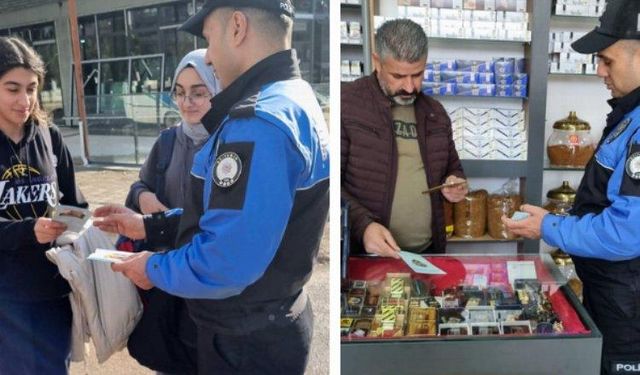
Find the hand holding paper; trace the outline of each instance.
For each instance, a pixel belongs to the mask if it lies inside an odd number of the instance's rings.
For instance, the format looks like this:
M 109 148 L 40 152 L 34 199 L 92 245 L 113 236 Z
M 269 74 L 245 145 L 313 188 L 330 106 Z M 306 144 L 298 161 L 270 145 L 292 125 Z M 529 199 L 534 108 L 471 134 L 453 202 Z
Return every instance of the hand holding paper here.
M 66 230 L 56 238 L 57 245 L 64 245 L 72 243 L 74 241 L 85 231 L 89 224 L 88 223 L 92 216 L 89 210 L 77 207 L 64 205 L 59 205 L 53 210 L 52 221 L 66 225 Z
M 122 251 L 114 250 L 100 249 L 96 249 L 94 253 L 90 254 L 87 259 L 103 262 L 114 263 L 120 263 L 126 260 L 134 254 L 134 253 Z
M 422 256 L 411 252 L 401 251 L 399 254 L 405 263 L 416 273 L 443 275 L 447 273 L 438 268 L 431 263 Z

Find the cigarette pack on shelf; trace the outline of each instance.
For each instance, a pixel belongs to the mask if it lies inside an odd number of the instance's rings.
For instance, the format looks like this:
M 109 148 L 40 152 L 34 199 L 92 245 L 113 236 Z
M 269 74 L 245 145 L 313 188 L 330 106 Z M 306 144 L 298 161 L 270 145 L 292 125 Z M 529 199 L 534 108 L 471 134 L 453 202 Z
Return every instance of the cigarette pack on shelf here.
M 495 138 L 493 159 L 502 160 L 526 160 L 527 152 L 527 143 L 526 139 L 508 138 L 502 138 L 498 137 Z
M 350 61 L 351 60 L 342 60 L 341 63 L 341 75 L 343 81 L 346 77 L 347 77 L 351 76 Z
M 485 159 L 492 159 L 492 157 L 494 146 L 494 142 L 493 138 L 489 137 L 481 136 L 473 137 L 463 138 L 461 148 L 461 158 L 464 159 L 478 160 Z
M 458 9 L 453 9 L 442 8 L 438 9 L 433 9 L 430 15 L 433 19 L 446 20 L 450 20 L 461 21 L 463 18 L 463 14 L 462 10 Z
M 514 84 L 496 84 L 496 96 L 501 97 L 523 97 L 523 98 L 527 96 L 527 89 L 526 85 Z
M 462 83 L 477 83 L 477 73 L 468 71 L 442 71 L 441 76 L 442 82 L 454 82 L 459 84 Z
M 495 82 L 495 77 L 494 73 L 489 72 L 487 73 L 477 73 L 476 80 L 477 83 L 482 84 L 487 84 Z
M 423 82 L 440 82 L 440 74 L 436 74 L 435 70 L 429 69 L 425 69 L 423 76 Z
M 463 139 L 487 139 L 492 140 L 494 137 L 494 128 L 490 126 L 477 126 L 471 123 L 467 120 L 463 120 L 463 126 L 462 135 Z
M 527 143 L 526 142 L 526 132 L 522 129 L 516 126 L 492 125 L 493 132 L 493 136 L 496 138 L 512 139 Z
M 494 69 L 494 61 L 488 60 L 490 61 L 482 60 L 465 60 L 459 59 L 455 61 L 458 71 L 469 71 L 481 73 L 493 73 Z
M 471 11 L 464 11 L 469 13 L 468 17 L 473 21 L 484 21 L 495 22 L 497 17 L 496 13 L 495 11 L 483 10 L 473 10 Z
M 496 90 L 496 84 L 479 84 L 473 83 L 469 84 L 466 83 L 462 84 L 457 84 L 457 95 L 464 96 L 495 96 Z
M 470 38 L 479 39 L 497 39 L 497 26 L 495 22 L 473 21 L 469 28 L 464 29 L 469 30 L 471 35 L 467 36 Z
M 426 65 L 426 69 L 428 70 L 432 70 L 439 73 L 439 72 L 444 71 L 456 71 L 457 69 L 457 65 L 456 60 L 447 60 L 443 61 L 437 61 L 427 62 Z
M 345 82 L 352 81 L 359 78 L 363 76 L 363 71 L 362 62 L 358 60 L 341 60 L 341 81 Z
M 341 21 L 340 24 L 340 33 L 341 43 L 348 43 L 349 38 L 348 27 L 348 23 L 345 21 Z
M 572 43 L 582 37 L 585 33 L 570 31 L 558 31 L 550 33 L 549 52 L 549 73 L 576 74 L 595 74 L 596 64 L 596 59 L 595 55 L 589 54 L 581 54 L 574 51 L 571 47 Z
M 556 0 L 554 7 L 554 14 L 558 15 L 571 16 L 594 17 L 600 17 L 604 11 L 605 7 L 605 0 Z
M 426 95 L 430 95 L 451 96 L 456 95 L 457 89 L 457 83 L 431 82 L 423 82 L 422 90 Z
M 348 39 L 349 43 L 354 44 L 362 44 L 362 32 L 360 22 L 356 21 L 352 21 L 348 23 Z
M 398 6 L 398 16 L 401 18 L 408 18 L 425 19 L 429 17 L 429 8 L 425 7 L 415 6 Z M 421 24 L 422 22 L 418 23 Z
M 523 110 L 505 109 L 495 108 L 491 110 L 491 117 L 495 122 L 495 126 L 505 126 L 514 127 L 520 130 L 525 130 L 525 118 Z

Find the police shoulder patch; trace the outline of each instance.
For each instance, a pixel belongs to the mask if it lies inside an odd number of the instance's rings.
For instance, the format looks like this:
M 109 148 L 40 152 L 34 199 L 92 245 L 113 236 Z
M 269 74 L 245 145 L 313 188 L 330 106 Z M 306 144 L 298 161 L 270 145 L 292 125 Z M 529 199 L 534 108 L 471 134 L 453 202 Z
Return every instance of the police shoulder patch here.
M 623 173 L 620 188 L 620 195 L 640 197 L 640 143 L 631 143 L 629 146 L 628 157 L 624 163 L 625 172 Z
M 242 161 L 236 152 L 225 152 L 217 157 L 214 165 L 213 180 L 216 185 L 223 188 L 229 187 L 236 183 L 242 174 Z
M 612 142 L 617 138 L 625 131 L 632 121 L 631 118 L 627 118 L 618 124 L 614 130 L 608 137 L 606 141 L 607 145 L 608 144 Z
M 254 144 L 253 142 L 235 142 L 231 143 L 225 143 L 218 146 L 216 158 L 211 173 L 213 182 L 208 207 L 210 209 L 225 209 L 240 210 L 243 208 L 248 186 L 249 176 L 251 173 Z
M 625 171 L 629 177 L 635 180 L 640 180 L 640 152 L 635 152 L 628 157 L 625 166 Z

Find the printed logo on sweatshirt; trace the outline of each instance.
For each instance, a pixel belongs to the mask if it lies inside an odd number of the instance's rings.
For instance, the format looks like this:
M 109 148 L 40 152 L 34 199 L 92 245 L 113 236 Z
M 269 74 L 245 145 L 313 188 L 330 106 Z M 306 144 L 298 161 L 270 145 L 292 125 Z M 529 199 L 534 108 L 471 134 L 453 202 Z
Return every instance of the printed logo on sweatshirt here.
M 0 210 L 4 210 L 10 206 L 43 202 L 47 202 L 50 207 L 55 207 L 57 204 L 57 194 L 58 188 L 54 176 L 44 176 L 34 167 L 23 164 L 15 164 L 3 171 L 0 175 Z

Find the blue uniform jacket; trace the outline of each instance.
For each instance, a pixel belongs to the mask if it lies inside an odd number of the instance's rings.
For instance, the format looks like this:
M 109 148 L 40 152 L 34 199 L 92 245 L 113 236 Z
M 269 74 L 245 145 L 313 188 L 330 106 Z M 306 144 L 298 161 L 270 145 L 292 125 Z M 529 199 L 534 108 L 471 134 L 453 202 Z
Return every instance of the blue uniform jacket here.
M 573 255 L 590 258 L 598 258 L 613 261 L 629 260 L 640 256 L 640 198 L 638 194 L 640 183 L 639 176 L 633 176 L 634 169 L 640 159 L 640 136 L 640 106 L 625 116 L 607 137 L 595 154 L 595 161 L 603 168 L 611 172 L 606 191 L 606 197 L 611 204 L 599 213 L 588 213 L 582 216 L 563 216 L 545 215 L 542 225 L 542 239 L 550 245 L 558 247 Z
M 258 93 L 236 106 L 224 120 L 194 159 L 192 175 L 204 181 L 203 207 L 204 212 L 199 221 L 200 230 L 190 242 L 175 251 L 151 256 L 147 263 L 146 273 L 155 286 L 172 294 L 187 298 L 212 299 L 223 299 L 240 294 L 250 285 L 262 277 L 276 256 L 289 222 L 296 195 L 329 179 L 328 129 L 309 84 L 299 78 L 269 83 L 261 87 Z

